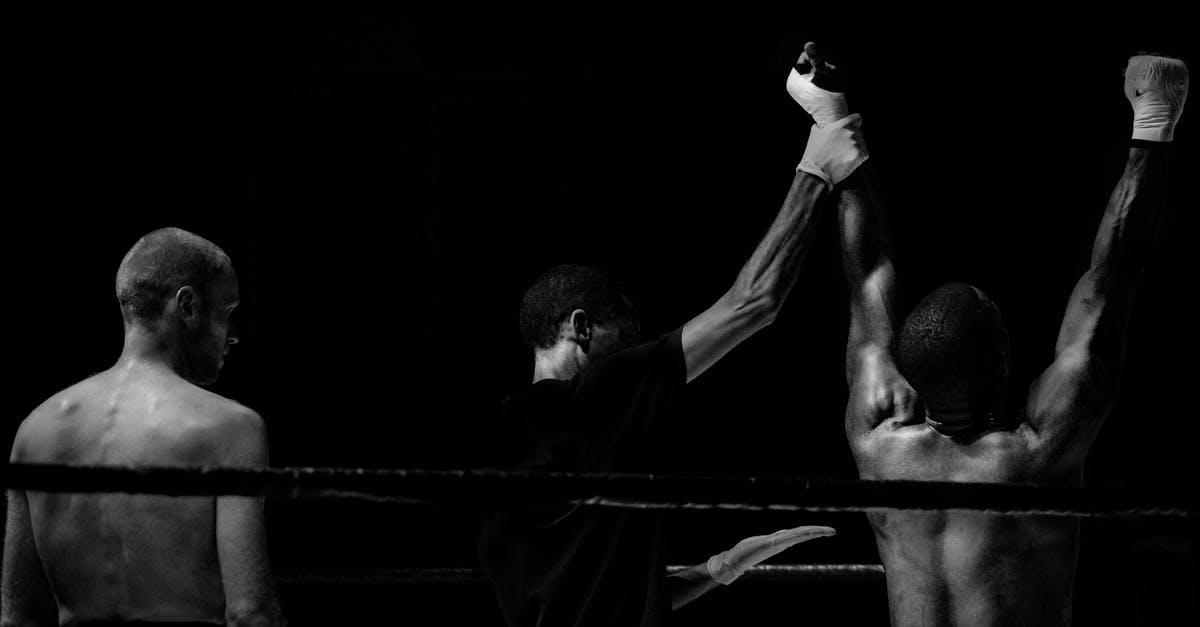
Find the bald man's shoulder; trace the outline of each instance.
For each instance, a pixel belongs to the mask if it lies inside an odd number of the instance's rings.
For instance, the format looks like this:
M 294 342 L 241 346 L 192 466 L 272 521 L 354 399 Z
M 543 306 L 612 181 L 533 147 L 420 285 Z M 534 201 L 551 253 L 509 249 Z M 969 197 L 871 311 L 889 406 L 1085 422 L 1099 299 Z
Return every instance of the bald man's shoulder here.
M 191 393 L 180 402 L 189 404 L 186 418 L 178 427 L 187 433 L 181 436 L 198 445 L 203 445 L 210 453 L 208 465 L 238 467 L 261 467 L 267 465 L 267 434 L 265 422 L 259 413 L 243 404 L 199 387 L 192 386 Z
M 98 399 L 103 397 L 104 373 L 92 376 L 55 393 L 38 405 L 21 423 L 15 436 L 10 460 L 14 462 L 41 463 L 67 463 L 87 461 L 69 458 L 78 457 L 80 446 L 78 440 L 97 428 L 98 421 L 87 417 L 97 413 L 105 413 L 98 406 Z
M 15 462 L 113 465 L 259 466 L 266 465 L 267 450 L 265 425 L 261 416 L 245 405 L 181 380 L 142 386 L 124 386 L 118 391 L 104 372 L 54 394 L 35 409 L 22 423 L 15 438 L 11 458 Z

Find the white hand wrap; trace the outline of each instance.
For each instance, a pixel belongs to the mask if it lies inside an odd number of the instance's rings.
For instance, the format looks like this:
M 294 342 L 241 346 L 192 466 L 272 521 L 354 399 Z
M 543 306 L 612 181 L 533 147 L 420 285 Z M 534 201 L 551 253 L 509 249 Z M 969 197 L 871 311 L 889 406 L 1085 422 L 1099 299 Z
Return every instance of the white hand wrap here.
M 813 84 L 814 70 L 802 75 L 794 67 L 790 72 L 787 82 L 787 91 L 798 104 L 813 117 L 817 127 L 823 127 L 845 117 L 850 113 L 844 94 L 840 92 L 832 92 L 821 88 Z
M 861 114 L 851 114 L 824 126 L 814 125 L 810 130 L 806 150 L 796 170 L 807 172 L 823 179 L 831 188 L 850 176 L 869 156 L 861 131 Z

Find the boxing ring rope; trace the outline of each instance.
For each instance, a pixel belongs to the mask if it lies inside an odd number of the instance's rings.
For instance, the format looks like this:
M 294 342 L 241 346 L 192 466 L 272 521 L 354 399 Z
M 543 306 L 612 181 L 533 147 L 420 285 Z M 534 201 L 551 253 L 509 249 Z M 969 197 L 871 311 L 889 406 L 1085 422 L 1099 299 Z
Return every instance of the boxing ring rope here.
M 570 502 L 599 507 L 651 510 L 675 510 L 852 512 L 882 509 L 927 510 L 966 510 L 1002 514 L 1098 517 L 1117 515 L 1194 516 L 1200 508 L 1191 491 L 1163 486 L 1063 486 L 901 481 L 864 481 L 831 479 L 508 472 L 489 470 L 440 470 L 336 468 L 273 468 L 263 469 L 81 466 L 9 463 L 4 478 L 4 487 L 49 492 L 155 494 L 176 496 L 237 495 L 295 499 L 346 498 L 391 503 L 469 507 L 495 505 L 531 505 Z M 486 583 L 486 573 L 473 567 L 400 569 L 275 572 L 276 583 L 287 585 L 365 585 Z M 756 581 L 882 581 L 885 572 L 880 564 L 780 564 L 755 566 L 742 577 Z M 688 567 L 667 566 L 668 575 Z
M 443 470 L 314 468 L 231 469 L 227 468 L 70 466 L 42 464 L 8 464 L 4 487 L 41 491 L 76 492 L 114 492 L 190 496 L 221 494 L 286 498 L 348 498 L 387 502 L 465 507 L 573 502 L 592 506 L 655 510 L 795 511 L 838 512 L 883 509 L 920 510 L 966 510 L 1000 514 L 1097 517 L 1120 515 L 1163 516 L 1195 516 L 1199 509 L 1193 491 L 1162 485 L 1075 486 L 907 481 L 873 481 L 795 478 L 668 476 L 641 474 L 600 474 Z
M 407 569 L 312 571 L 279 571 L 275 573 L 275 582 L 287 585 L 363 585 L 453 583 L 486 583 L 490 581 L 482 569 L 470 568 L 415 568 Z M 883 566 L 878 564 L 779 564 L 775 565 L 760 565 L 748 569 L 739 580 L 769 581 L 882 581 L 884 577 Z M 673 565 L 666 568 L 667 575 L 686 570 L 689 566 Z

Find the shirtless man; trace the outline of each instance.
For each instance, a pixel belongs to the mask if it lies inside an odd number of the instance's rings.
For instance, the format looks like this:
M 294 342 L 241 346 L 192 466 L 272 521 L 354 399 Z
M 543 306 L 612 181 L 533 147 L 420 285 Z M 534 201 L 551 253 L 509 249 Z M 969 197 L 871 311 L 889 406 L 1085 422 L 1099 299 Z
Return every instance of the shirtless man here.
M 116 289 L 125 325 L 124 349 L 116 365 L 51 397 L 22 422 L 13 445 L 11 462 L 127 466 L 194 466 L 262 468 L 268 464 L 263 420 L 252 410 L 198 387 L 215 382 L 225 354 L 236 341 L 230 317 L 238 302 L 238 284 L 229 257 L 213 243 L 180 229 L 162 229 L 144 236 L 126 255 L 117 274 Z M 262 499 L 242 496 L 183 497 L 119 494 L 72 494 L 10 490 L 3 558 L 3 626 L 47 625 L 188 624 L 281 625 L 267 567 Z
M 845 364 L 850 394 L 844 421 L 847 435 L 862 479 L 1080 484 L 1084 460 L 1118 391 L 1126 325 L 1134 292 L 1164 200 L 1167 148 L 1186 97 L 1187 69 L 1181 60 L 1139 55 L 1128 60 L 1124 89 L 1134 109 L 1134 132 L 1125 170 L 1110 198 L 1094 244 L 1091 264 L 1072 293 L 1057 342 L 1054 361 L 1032 385 L 1023 415 L 1002 416 L 1001 396 L 1008 370 L 1008 337 L 996 306 L 978 288 L 952 283 L 930 293 L 909 316 L 896 337 L 895 280 L 885 224 L 862 169 L 837 192 L 844 267 L 849 286 L 851 319 Z M 886 572 L 892 625 L 1067 625 L 1071 622 L 1072 591 L 1080 524 L 1073 518 L 953 512 L 878 511 L 868 514 Z

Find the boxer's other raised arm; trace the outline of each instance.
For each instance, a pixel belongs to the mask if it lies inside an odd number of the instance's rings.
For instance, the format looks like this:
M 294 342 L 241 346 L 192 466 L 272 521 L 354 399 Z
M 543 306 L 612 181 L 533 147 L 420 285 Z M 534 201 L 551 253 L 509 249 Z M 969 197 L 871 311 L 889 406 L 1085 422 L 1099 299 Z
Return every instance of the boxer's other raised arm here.
M 1124 355 L 1125 336 L 1134 290 L 1150 249 L 1164 201 L 1167 147 L 1149 149 L 1131 147 L 1125 169 L 1110 198 L 1094 243 L 1090 267 L 1078 282 L 1070 298 L 1057 341 L 1054 361 L 1032 385 L 1025 415 L 1048 465 L 1065 470 L 1079 469 L 1116 396 Z
M 1125 336 L 1135 287 L 1151 249 L 1166 200 L 1167 152 L 1186 100 L 1189 78 L 1186 64 L 1178 59 L 1154 55 L 1131 56 L 1125 71 L 1124 93 L 1133 108 L 1132 142 L 1124 171 L 1110 197 L 1094 243 L 1090 266 L 1073 290 L 1057 341 L 1054 361 L 1032 386 L 1026 406 L 1027 425 L 1049 471 L 1078 472 L 1117 394 L 1124 357 Z

